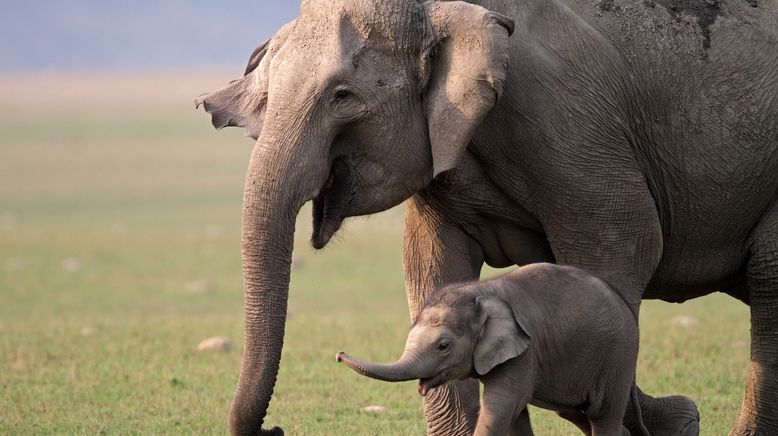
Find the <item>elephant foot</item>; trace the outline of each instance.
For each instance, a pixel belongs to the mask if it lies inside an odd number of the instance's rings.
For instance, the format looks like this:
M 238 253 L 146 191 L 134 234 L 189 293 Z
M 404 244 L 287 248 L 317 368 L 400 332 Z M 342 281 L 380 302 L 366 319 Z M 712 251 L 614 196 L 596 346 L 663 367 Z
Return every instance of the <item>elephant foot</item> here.
M 745 419 L 741 414 L 738 418 L 734 426 L 728 436 L 759 436 L 763 435 L 767 436 L 774 435 L 778 432 L 778 425 L 773 422 L 761 422 L 757 419 Z
M 673 396 L 658 398 L 653 398 L 644 394 L 640 399 L 641 411 L 645 427 L 652 436 L 699 436 L 700 415 L 694 401 L 684 396 Z
M 734 436 L 766 436 L 778 434 L 778 388 L 778 365 L 766 365 L 751 361 L 746 388 L 746 394 L 734 426 L 729 435 Z
M 281 427 L 276 426 L 268 430 L 264 429 L 260 430 L 260 435 L 263 436 L 284 436 L 284 432 Z
M 755 436 L 761 434 L 768 435 L 772 433 L 762 432 L 760 434 L 759 426 L 754 423 L 745 423 L 737 422 L 730 432 L 728 436 Z

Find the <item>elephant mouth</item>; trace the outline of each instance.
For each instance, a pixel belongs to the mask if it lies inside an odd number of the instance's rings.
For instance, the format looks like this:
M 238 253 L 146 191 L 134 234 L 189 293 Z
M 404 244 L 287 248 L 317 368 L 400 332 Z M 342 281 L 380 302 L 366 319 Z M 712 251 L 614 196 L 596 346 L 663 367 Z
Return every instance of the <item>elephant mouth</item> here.
M 313 229 L 311 241 L 314 249 L 323 249 L 335 233 L 339 230 L 345 215 L 345 210 L 351 197 L 349 193 L 351 193 L 348 167 L 344 160 L 336 160 L 332 165 L 328 177 L 320 189 L 318 194 L 313 200 L 312 220 L 313 224 Z
M 440 373 L 430 378 L 424 379 L 419 380 L 418 392 L 422 397 L 426 396 L 429 391 L 447 382 L 446 376 L 442 373 Z

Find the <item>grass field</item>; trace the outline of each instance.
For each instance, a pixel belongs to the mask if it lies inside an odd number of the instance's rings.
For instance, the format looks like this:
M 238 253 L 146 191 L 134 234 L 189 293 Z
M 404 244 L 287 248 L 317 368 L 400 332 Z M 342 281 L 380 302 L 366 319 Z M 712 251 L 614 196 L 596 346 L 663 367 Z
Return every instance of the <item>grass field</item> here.
M 239 367 L 242 339 L 242 297 L 239 251 L 239 235 L 242 181 L 252 143 L 236 131 L 213 132 L 204 113 L 193 111 L 190 98 L 230 78 L 229 74 L 180 77 L 169 73 L 159 77 L 45 77 L 0 79 L 0 222 L 0 434 L 225 434 L 225 419 Z M 400 353 L 409 323 L 401 273 L 401 209 L 349 221 L 331 247 L 316 253 L 308 245 L 310 210 L 304 209 L 298 225 L 286 341 L 279 380 L 266 423 L 283 426 L 289 435 L 374 434 L 422 434 L 424 427 L 415 383 L 388 384 L 363 378 L 334 363 L 334 354 L 342 349 L 368 359 L 389 361 Z M 642 340 L 638 376 L 641 387 L 652 394 L 687 394 L 696 400 L 702 413 L 702 435 L 725 435 L 737 415 L 749 352 L 747 308 L 729 297 L 715 295 L 681 305 L 647 301 L 641 315 Z M 551 414 L 532 409 L 537 434 L 576 434 L 575 429 Z M 236 345 L 230 352 L 196 352 L 200 340 L 217 335 L 230 337 Z M 387 413 L 369 414 L 359 410 L 366 405 L 385 405 Z

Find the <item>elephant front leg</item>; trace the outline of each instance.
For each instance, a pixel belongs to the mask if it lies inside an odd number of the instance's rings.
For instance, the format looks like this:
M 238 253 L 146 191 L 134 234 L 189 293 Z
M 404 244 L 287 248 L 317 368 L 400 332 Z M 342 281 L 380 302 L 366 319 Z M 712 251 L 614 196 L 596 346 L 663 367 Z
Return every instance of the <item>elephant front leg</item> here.
M 751 312 L 751 354 L 745 396 L 731 436 L 778 435 L 778 204 L 768 218 L 753 234 L 748 265 L 746 282 Z
M 534 381 L 536 374 L 530 357 L 522 356 L 499 365 L 493 369 L 483 378 L 484 390 L 481 410 L 474 436 L 532 436 L 533 434 L 527 409 L 528 402 L 532 395 Z
M 447 284 L 478 279 L 483 261 L 483 255 L 478 244 L 456 227 L 440 216 L 417 196 L 407 202 L 403 256 L 406 287 L 411 318 L 415 320 L 427 296 L 436 289 Z M 424 398 L 424 411 L 428 435 L 472 435 L 475 428 L 479 410 L 479 384 L 474 378 L 463 381 L 455 381 L 431 390 Z

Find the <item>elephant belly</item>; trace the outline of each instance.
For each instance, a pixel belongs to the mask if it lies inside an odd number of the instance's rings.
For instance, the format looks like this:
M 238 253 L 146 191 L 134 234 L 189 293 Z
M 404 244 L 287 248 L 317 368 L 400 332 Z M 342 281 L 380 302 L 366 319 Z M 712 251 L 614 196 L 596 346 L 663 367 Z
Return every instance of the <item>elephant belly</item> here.
M 507 223 L 500 223 L 496 225 L 469 224 L 462 226 L 470 236 L 477 241 L 483 250 L 485 263 L 494 268 L 503 268 L 515 265 L 523 265 L 541 262 L 553 262 L 553 256 L 550 245 L 542 233 L 527 229 Z
M 604 386 L 610 383 L 599 385 L 594 380 L 610 380 L 609 377 L 602 374 L 598 377 L 578 377 L 573 380 L 568 380 L 564 383 L 560 383 L 558 379 L 549 379 L 542 376 L 528 404 L 547 410 L 558 412 L 566 412 L 570 413 L 590 410 L 593 406 L 597 408 L 593 401 L 600 403 L 596 399 L 602 398 L 603 393 L 609 390 Z M 569 374 L 592 374 L 592 367 L 584 368 L 568 369 Z
M 662 259 L 645 292 L 644 297 L 680 302 L 717 291 L 726 291 L 741 278 L 748 255 L 750 234 L 773 202 L 778 201 L 778 159 L 766 155 L 778 151 L 778 143 L 763 148 L 743 141 L 714 146 L 716 139 L 707 133 L 697 138 L 697 142 L 707 146 L 689 147 L 683 153 L 674 148 L 667 161 L 677 162 L 678 167 L 674 173 L 666 169 L 663 176 L 654 178 L 655 184 L 665 188 L 654 191 L 662 228 L 663 244 Z
M 675 250 L 672 244 L 666 244 L 667 250 L 657 270 L 648 285 L 642 298 L 649 299 L 659 299 L 670 302 L 681 302 L 719 291 L 727 292 L 742 278 L 743 270 L 747 254 L 743 243 L 719 249 L 712 249 L 708 247 L 695 249 Z
M 560 413 L 578 413 L 587 406 L 586 403 L 582 403 L 579 405 L 567 405 L 561 404 L 551 403 L 541 400 L 534 398 L 532 398 L 529 402 L 531 405 L 542 409 L 549 410 Z

